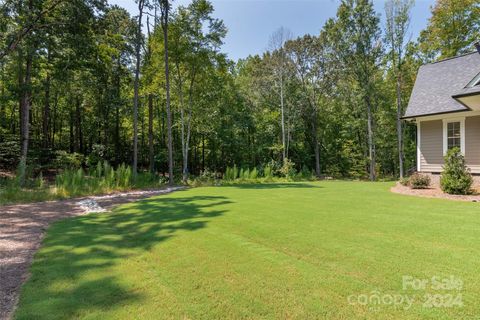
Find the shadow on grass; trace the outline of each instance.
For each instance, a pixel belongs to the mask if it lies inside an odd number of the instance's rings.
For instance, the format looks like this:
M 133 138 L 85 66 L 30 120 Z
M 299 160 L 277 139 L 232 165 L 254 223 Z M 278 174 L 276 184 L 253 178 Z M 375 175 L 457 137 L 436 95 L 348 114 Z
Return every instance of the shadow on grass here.
M 304 189 L 319 188 L 323 188 L 322 186 L 316 185 L 311 184 L 313 183 L 306 182 L 302 182 L 280 183 L 270 183 L 266 182 L 268 183 L 248 184 L 250 183 L 244 184 L 229 184 L 221 186 L 223 187 L 229 187 L 243 189 L 277 189 L 288 188 L 297 189 L 299 188 Z
M 227 198 L 219 196 L 186 196 L 177 198 L 162 197 L 149 199 L 118 208 L 113 214 L 102 214 L 79 217 L 58 222 L 51 227 L 43 244 L 43 249 L 37 254 L 31 269 L 32 276 L 22 290 L 19 307 L 16 314 L 16 319 L 59 319 L 76 318 L 94 312 L 103 311 L 143 299 L 141 292 L 123 285 L 114 268 L 120 262 L 125 263 L 125 259 L 131 258 L 130 262 L 135 265 L 134 257 L 175 236 L 177 232 L 198 230 L 206 227 L 210 219 L 223 215 L 226 211 L 214 208 L 231 202 Z M 143 271 L 132 268 L 132 272 L 145 272 Z

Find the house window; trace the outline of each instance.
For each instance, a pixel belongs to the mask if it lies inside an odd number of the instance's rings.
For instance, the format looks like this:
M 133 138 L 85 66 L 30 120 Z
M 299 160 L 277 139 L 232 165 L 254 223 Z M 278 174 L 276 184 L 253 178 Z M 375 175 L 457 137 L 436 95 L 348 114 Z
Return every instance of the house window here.
M 455 147 L 461 148 L 461 128 L 460 122 L 448 122 L 447 125 L 447 146 L 448 150 L 449 150 Z
M 465 154 L 465 118 L 461 118 L 447 119 L 443 119 L 443 154 L 446 155 L 447 151 L 454 147 L 458 147 L 463 154 Z

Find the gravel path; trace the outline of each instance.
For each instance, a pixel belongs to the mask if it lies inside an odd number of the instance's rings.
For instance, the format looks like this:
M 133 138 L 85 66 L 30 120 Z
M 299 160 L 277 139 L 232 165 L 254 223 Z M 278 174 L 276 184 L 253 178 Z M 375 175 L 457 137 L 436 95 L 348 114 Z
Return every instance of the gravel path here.
M 96 196 L 85 198 L 27 204 L 20 204 L 0 207 L 0 320 L 11 319 L 17 301 L 20 288 L 28 277 L 28 271 L 35 253 L 39 248 L 46 229 L 51 223 L 60 219 L 82 215 L 91 212 L 106 211 L 117 205 L 134 201 L 153 196 L 172 192 L 182 187 L 174 187 L 159 190 L 137 191 L 119 193 L 103 196 Z

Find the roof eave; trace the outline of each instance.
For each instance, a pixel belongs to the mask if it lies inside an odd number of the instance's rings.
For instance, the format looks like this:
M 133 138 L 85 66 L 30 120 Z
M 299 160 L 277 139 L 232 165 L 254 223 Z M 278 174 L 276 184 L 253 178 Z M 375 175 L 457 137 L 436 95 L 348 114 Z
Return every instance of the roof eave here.
M 480 90 L 478 91 L 465 93 L 461 93 L 453 95 L 452 98 L 453 98 L 458 101 L 458 98 L 466 97 L 471 96 L 480 95 Z
M 444 114 L 459 113 L 468 111 L 472 111 L 470 108 L 464 105 L 467 109 L 463 110 L 456 110 L 448 111 L 433 113 L 424 114 L 408 116 L 404 116 L 399 119 L 403 120 L 412 120 L 416 118 L 418 118 L 430 116 L 442 115 Z

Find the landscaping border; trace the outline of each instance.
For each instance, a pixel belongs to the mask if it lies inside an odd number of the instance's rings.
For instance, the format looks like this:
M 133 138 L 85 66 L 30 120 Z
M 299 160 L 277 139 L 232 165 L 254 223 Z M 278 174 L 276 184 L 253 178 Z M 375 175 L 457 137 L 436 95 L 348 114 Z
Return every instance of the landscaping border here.
M 480 194 L 468 195 L 453 195 L 444 193 L 441 189 L 437 187 L 433 187 L 426 189 L 412 189 L 408 186 L 404 186 L 397 182 L 398 183 L 389 190 L 394 193 L 413 196 L 431 198 L 435 198 L 453 200 L 459 201 L 480 202 Z

